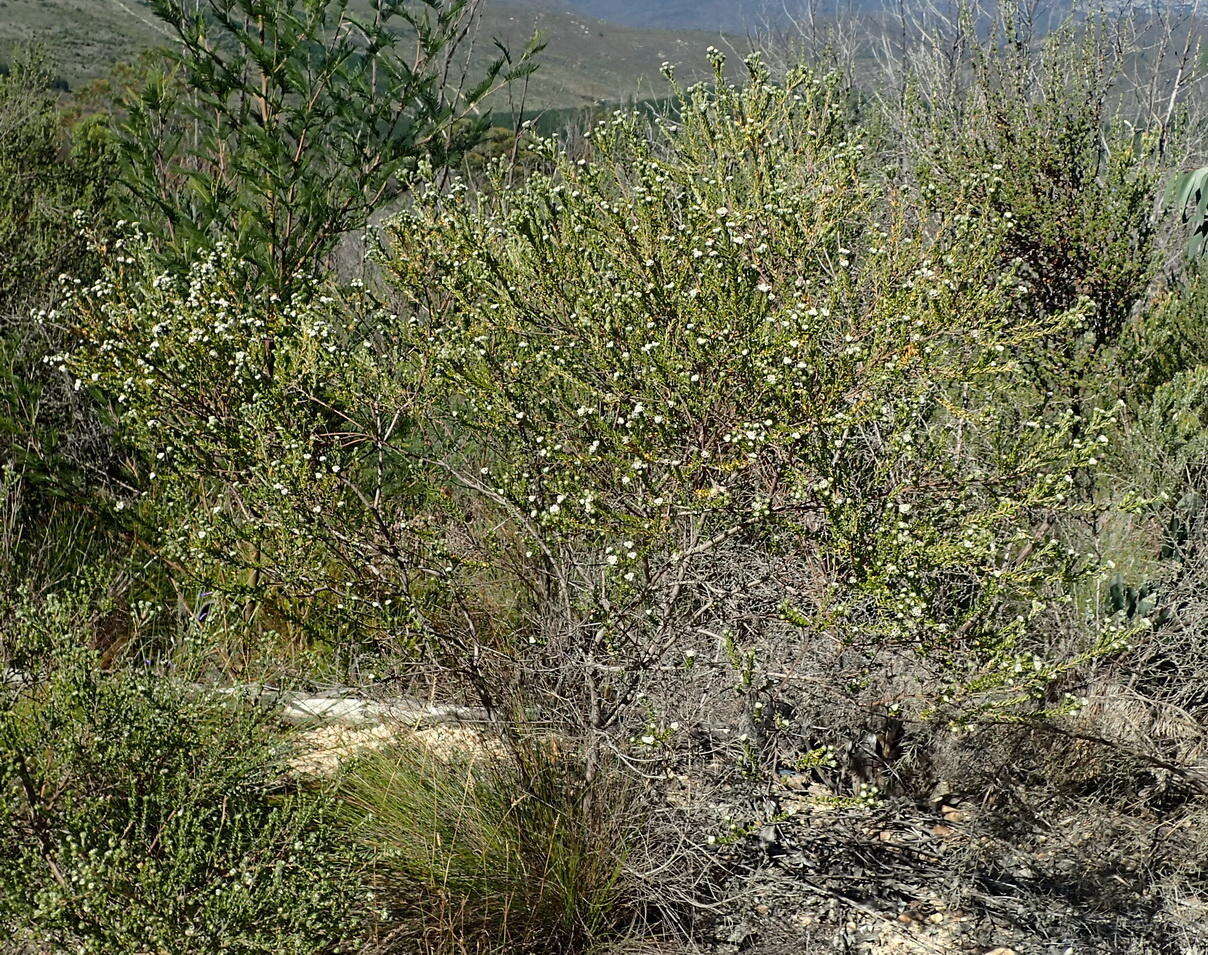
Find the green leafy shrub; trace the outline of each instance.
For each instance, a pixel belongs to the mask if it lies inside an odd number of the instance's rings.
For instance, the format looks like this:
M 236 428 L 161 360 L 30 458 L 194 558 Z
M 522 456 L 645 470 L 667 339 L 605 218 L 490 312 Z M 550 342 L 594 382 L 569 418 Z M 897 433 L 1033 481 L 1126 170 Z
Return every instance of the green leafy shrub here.
M 1155 389 L 1168 382 L 1174 377 L 1199 365 L 1208 351 L 1208 324 L 1204 317 L 1208 312 L 1208 274 L 1193 270 L 1184 282 L 1170 288 L 1157 298 L 1122 343 L 1119 364 L 1124 381 L 1121 388 L 1131 402 L 1143 403 L 1152 396 Z
M 1186 247 L 1187 257 L 1193 261 L 1204 255 L 1208 247 L 1208 166 L 1177 175 L 1170 184 L 1167 199 L 1180 216 L 1184 225 L 1190 226 Z
M 1112 343 L 1146 292 L 1157 266 L 1153 210 L 1160 167 L 1157 136 L 1140 135 L 1113 113 L 1110 98 L 1112 60 L 1108 41 L 1091 29 L 1076 33 L 1063 28 L 1037 44 L 1010 29 L 974 50 L 968 83 L 954 88 L 948 101 L 936 104 L 931 91 L 921 90 L 911 138 L 924 200 L 949 210 L 972 198 L 976 206 L 967 212 L 988 218 L 987 229 L 1003 228 L 999 254 L 1004 266 L 1016 270 L 1030 292 L 1020 303 L 1026 314 L 1059 314 L 1087 302 L 1076 325 L 1061 329 L 1040 358 L 1047 378 L 1063 387 L 1086 372 L 1078 357 Z
M 932 703 L 992 714 L 1031 704 L 1075 657 L 1048 657 L 1044 622 L 1084 563 L 1035 527 L 1072 507 L 1071 471 L 1094 462 L 1098 426 L 1063 413 L 1032 417 L 1040 398 L 1020 387 L 1019 360 L 1072 318 L 1044 311 L 1023 322 L 1027 292 L 1003 265 L 1002 235 L 975 194 L 934 220 L 919 220 L 870 168 L 838 80 L 801 70 L 777 87 L 754 60 L 748 84 L 684 90 L 674 123 L 620 113 L 591 131 L 591 158 L 578 163 L 551 153 L 554 170 L 505 193 L 433 190 L 392 228 L 394 287 L 411 309 L 426 456 L 468 496 L 498 508 L 499 522 L 470 531 L 472 559 L 513 569 L 529 615 L 521 631 L 533 672 L 576 672 L 581 683 L 560 682 L 590 736 L 621 720 L 637 740 L 662 738 L 667 715 L 607 701 L 640 699 L 652 675 L 695 658 L 729 659 L 751 705 L 763 658 L 774 655 L 792 673 L 792 652 L 831 638 L 844 646 L 920 653 L 946 674 Z M 658 730 L 630 723 L 641 712 Z
M 41 301 L 62 272 L 86 279 L 98 264 L 91 258 L 88 240 L 75 215 L 82 214 L 84 223 L 90 225 L 106 211 L 112 179 L 113 151 L 108 132 L 102 122 L 84 120 L 69 129 L 63 117 L 51 79 L 37 50 L 23 52 L 0 79 L 0 318 L 7 326 L 8 312 Z
M 626 868 L 640 820 L 628 782 L 612 773 L 585 784 L 581 766 L 554 741 L 529 741 L 511 752 L 479 743 L 439 754 L 421 743 L 398 742 L 359 759 L 345 776 L 342 793 L 351 827 L 369 850 L 381 854 L 374 874 L 378 897 L 394 928 L 390 940 L 410 951 L 571 953 L 616 936 L 630 926 L 642 895 Z
M 159 235 L 158 254 L 178 270 L 187 270 L 194 257 L 224 240 L 248 266 L 243 277 L 288 298 L 347 231 L 363 226 L 374 209 L 398 194 L 419 164 L 455 161 L 479 142 L 488 127 L 485 118 L 472 119 L 482 99 L 501 83 L 530 72 L 529 51 L 510 66 L 502 57 L 455 89 L 450 89 L 454 57 L 471 28 L 475 8 L 464 0 L 377 0 L 361 13 L 343 0 L 210 0 L 196 5 L 176 0 L 154 0 L 151 6 L 176 41 L 169 55 L 176 73 L 154 78 L 134 100 L 122 135 L 123 177 L 132 216 Z
M 189 687 L 154 669 L 106 669 L 90 646 L 89 622 L 101 608 L 72 596 L 49 598 L 35 604 L 11 594 L 5 599 L 2 644 L 6 681 L 0 693 L 0 919 L 15 941 L 74 951 L 318 952 L 357 936 L 367 909 L 357 856 L 347 850 L 319 798 L 290 793 L 283 784 L 284 748 L 264 719 L 219 696 Z

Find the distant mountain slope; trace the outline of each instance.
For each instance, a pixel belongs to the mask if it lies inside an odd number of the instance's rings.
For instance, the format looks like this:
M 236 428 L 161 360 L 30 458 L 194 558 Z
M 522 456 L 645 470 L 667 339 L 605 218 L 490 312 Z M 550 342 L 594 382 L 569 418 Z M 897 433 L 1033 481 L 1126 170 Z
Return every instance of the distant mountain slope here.
M 838 10 L 848 13 L 876 11 L 884 8 L 888 0 L 556 0 L 569 7 L 596 18 L 644 29 L 693 29 L 742 35 L 757 34 L 768 28 L 782 25 L 792 18 L 803 17 L 808 9 L 816 16 L 825 16 Z
M 718 39 L 716 33 L 638 28 L 598 20 L 560 0 L 490 0 L 484 15 L 478 56 L 484 60 L 490 51 L 489 37 L 498 36 L 516 49 L 537 29 L 549 43 L 541 58 L 541 68 L 529 84 L 526 108 L 577 106 L 596 102 L 664 95 L 668 89 L 658 70 L 664 60 L 678 64 L 685 79 L 706 73 L 704 49 Z M 6 46 L 35 42 L 46 46 L 62 76 L 73 86 L 105 74 L 113 65 L 165 40 L 159 24 L 139 0 L 0 0 L 0 58 Z
M 816 16 L 889 13 L 896 16 L 898 0 L 543 0 L 548 3 L 559 4 L 597 18 L 642 29 L 690 29 L 716 32 L 723 31 L 740 35 L 757 34 L 769 27 L 782 26 L 792 19 L 804 20 L 809 12 Z M 1116 15 L 1126 14 L 1143 18 L 1168 13 L 1187 14 L 1204 7 L 1195 0 L 1034 0 L 1025 6 L 1038 22 L 1054 25 L 1072 13 Z M 957 8 L 956 3 L 945 0 L 936 9 L 949 14 Z M 925 9 L 927 5 L 919 0 L 907 0 L 907 9 Z
M 15 44 L 38 44 L 44 47 L 62 76 L 71 84 L 103 74 L 119 61 L 132 58 L 141 50 L 162 41 L 151 16 L 133 0 L 0 0 L 0 57 L 5 55 L 5 48 Z
M 641 28 L 676 29 L 692 28 L 714 31 L 728 31 L 742 34 L 783 18 L 786 2 L 790 8 L 800 5 L 800 0 L 562 0 L 573 8 L 596 18 Z
M 556 8 L 546 0 L 521 3 L 491 0 L 484 13 L 482 30 L 484 37 L 499 36 L 515 50 L 537 29 L 548 44 L 539 58 L 540 68 L 530 83 L 528 106 L 535 107 L 584 105 L 595 102 L 666 96 L 669 87 L 660 72 L 661 63 L 676 63 L 682 78 L 704 77 L 709 71 L 705 50 L 717 41 L 717 32 L 635 28 L 597 19 L 574 10 Z

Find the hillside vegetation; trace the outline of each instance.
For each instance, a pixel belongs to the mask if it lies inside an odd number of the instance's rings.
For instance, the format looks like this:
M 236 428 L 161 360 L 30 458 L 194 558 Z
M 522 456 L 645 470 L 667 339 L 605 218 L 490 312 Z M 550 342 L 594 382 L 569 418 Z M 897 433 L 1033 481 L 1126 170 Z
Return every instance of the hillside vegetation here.
M 525 97 L 527 108 L 566 107 L 666 94 L 659 70 L 663 61 L 678 64 L 687 74 L 706 75 L 708 68 L 703 51 L 718 35 L 690 30 L 639 29 L 606 22 L 559 5 L 492 0 L 482 8 L 478 65 L 488 61 L 493 50 L 490 40 L 496 36 L 512 47 L 522 47 L 536 31 L 548 45 L 541 72 L 533 78 Z M 54 71 L 74 87 L 107 76 L 118 63 L 132 61 L 151 47 L 162 46 L 169 39 L 144 0 L 0 0 L 0 61 L 9 45 L 36 43 L 46 48 Z M 370 0 L 356 0 L 352 9 L 367 8 Z M 506 107 L 502 97 L 496 108 Z
M 783 24 L 789 18 L 814 13 L 830 14 L 840 5 L 834 4 L 826 7 L 797 0 L 661 0 L 657 2 L 642 2 L 638 0 L 556 0 L 563 5 L 603 20 L 644 28 L 667 29 L 705 29 L 717 31 L 728 31 L 741 36 Z M 862 4 L 872 12 L 883 6 L 878 1 Z
M 1197 98 L 1199 49 L 1173 31 L 1154 77 L 1139 77 L 1126 21 L 1080 22 L 1040 38 L 1007 6 L 987 36 L 964 21 L 909 37 L 909 54 L 854 82 L 838 56 L 751 55 L 740 63 L 709 47 L 707 82 L 664 71 L 670 99 L 507 133 L 482 117 L 544 68 L 540 47 L 471 48 L 473 6 L 440 0 L 376 0 L 369 18 L 338 0 L 154 0 L 147 10 L 172 40 L 102 105 L 65 96 L 41 52 L 16 52 L 0 88 L 0 951 L 245 953 L 962 952 L 1197 953 L 1208 935 L 1208 468 L 1208 166 Z

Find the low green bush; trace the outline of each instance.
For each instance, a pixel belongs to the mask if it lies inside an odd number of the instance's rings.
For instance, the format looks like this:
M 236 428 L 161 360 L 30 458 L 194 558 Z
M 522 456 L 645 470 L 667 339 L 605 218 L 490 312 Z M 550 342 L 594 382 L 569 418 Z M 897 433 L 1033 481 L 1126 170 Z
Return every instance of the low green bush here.
M 1108 38 L 1094 27 L 1083 30 L 1060 29 L 1036 43 L 1009 23 L 971 53 L 968 71 L 959 73 L 945 91 L 914 87 L 913 127 L 906 130 L 912 175 L 922 203 L 942 211 L 959 209 L 982 220 L 982 228 L 1002 230 L 998 253 L 1003 267 L 1014 271 L 1027 290 L 1016 304 L 1022 319 L 1077 310 L 1076 319 L 1056 327 L 1043 348 L 1026 357 L 1031 372 L 1041 384 L 1085 412 L 1100 351 L 1114 344 L 1130 318 L 1144 302 L 1160 263 L 1154 210 L 1162 163 L 1159 130 L 1136 129 L 1109 93 L 1115 53 Z
M 62 272 L 84 279 L 96 266 L 86 234 L 77 221 L 78 213 L 89 226 L 105 216 L 113 174 L 112 142 L 103 121 L 85 119 L 70 129 L 60 108 L 58 92 L 39 52 L 22 51 L 6 74 L 0 76 L 0 320 L 10 309 L 36 301 L 49 291 Z
M 2 647 L 6 681 L 0 689 L 0 922 L 17 943 L 80 952 L 318 952 L 357 937 L 368 909 L 357 855 L 349 851 L 321 798 L 291 791 L 283 775 L 287 750 L 263 717 L 223 697 L 197 690 L 151 668 L 105 669 L 86 626 L 98 608 L 79 598 L 59 597 L 37 603 L 6 600 Z

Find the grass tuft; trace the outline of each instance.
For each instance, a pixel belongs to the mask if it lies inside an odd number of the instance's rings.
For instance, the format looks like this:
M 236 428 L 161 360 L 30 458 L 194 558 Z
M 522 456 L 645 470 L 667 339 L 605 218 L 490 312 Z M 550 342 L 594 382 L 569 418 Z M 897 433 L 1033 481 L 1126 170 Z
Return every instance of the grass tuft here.
M 627 903 L 626 872 L 636 815 L 632 789 L 608 773 L 587 782 L 579 761 L 546 743 L 530 743 L 506 753 L 502 749 L 444 754 L 412 741 L 401 740 L 362 758 L 348 772 L 341 796 L 360 839 L 380 854 L 375 887 L 393 929 L 389 942 L 410 951 L 473 953 L 566 953 L 583 951 L 632 927 L 634 915 Z

